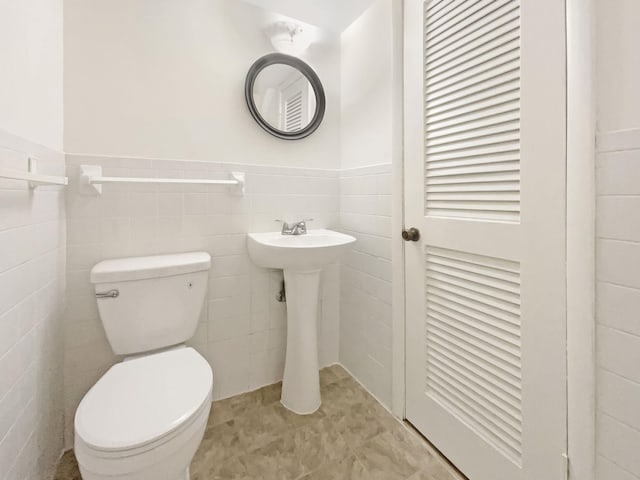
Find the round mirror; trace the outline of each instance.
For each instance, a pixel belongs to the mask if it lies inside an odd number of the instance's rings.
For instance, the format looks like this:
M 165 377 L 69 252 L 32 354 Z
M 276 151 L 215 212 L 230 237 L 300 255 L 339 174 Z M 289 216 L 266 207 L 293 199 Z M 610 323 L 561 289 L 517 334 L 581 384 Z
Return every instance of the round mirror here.
M 262 128 L 278 138 L 292 140 L 304 138 L 314 132 L 319 126 L 323 118 L 326 104 L 324 91 L 319 78 L 310 66 L 298 58 L 278 53 L 273 53 L 258 59 L 249 70 L 245 84 L 245 96 L 250 113 Z

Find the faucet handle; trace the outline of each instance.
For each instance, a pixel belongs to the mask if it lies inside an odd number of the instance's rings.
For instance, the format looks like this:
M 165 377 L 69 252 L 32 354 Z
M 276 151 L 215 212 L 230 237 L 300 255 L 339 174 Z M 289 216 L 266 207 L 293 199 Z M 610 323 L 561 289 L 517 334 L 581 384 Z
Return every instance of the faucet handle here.
M 307 222 L 312 221 L 314 220 L 312 218 L 308 218 L 300 221 L 296 223 L 294 227 L 296 230 L 296 234 L 306 234 L 307 232 Z
M 288 234 L 291 230 L 291 228 L 287 222 L 280 219 L 275 219 L 274 221 L 282 224 L 282 229 L 281 231 L 282 235 Z

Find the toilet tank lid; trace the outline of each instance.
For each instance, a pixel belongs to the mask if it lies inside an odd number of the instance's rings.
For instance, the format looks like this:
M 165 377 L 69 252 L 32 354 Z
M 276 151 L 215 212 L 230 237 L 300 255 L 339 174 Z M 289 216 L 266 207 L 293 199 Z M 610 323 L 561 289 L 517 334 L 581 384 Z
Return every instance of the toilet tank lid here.
M 211 263 L 211 256 L 205 252 L 190 252 L 186 253 L 125 258 L 108 260 L 100 262 L 93 267 L 91 271 L 90 281 L 94 284 L 149 279 L 185 274 L 209 270 Z

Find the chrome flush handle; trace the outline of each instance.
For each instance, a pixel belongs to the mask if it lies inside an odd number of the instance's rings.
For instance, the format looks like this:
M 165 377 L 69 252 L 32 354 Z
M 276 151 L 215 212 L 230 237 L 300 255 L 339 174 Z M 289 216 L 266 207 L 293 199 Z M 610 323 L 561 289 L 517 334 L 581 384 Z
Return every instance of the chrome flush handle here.
M 102 298 L 117 298 L 119 295 L 119 291 L 116 289 L 112 289 L 111 291 L 105 292 L 96 293 L 95 297 L 99 299 Z

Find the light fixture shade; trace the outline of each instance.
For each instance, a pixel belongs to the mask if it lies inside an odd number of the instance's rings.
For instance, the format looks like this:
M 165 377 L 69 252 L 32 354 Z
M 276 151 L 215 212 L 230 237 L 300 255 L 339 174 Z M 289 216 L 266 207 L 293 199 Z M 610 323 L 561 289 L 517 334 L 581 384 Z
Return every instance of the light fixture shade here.
M 310 34 L 301 26 L 293 23 L 283 22 L 277 22 L 266 28 L 266 33 L 270 40 L 273 47 L 278 52 L 294 56 L 298 56 L 308 49 L 312 42 Z

